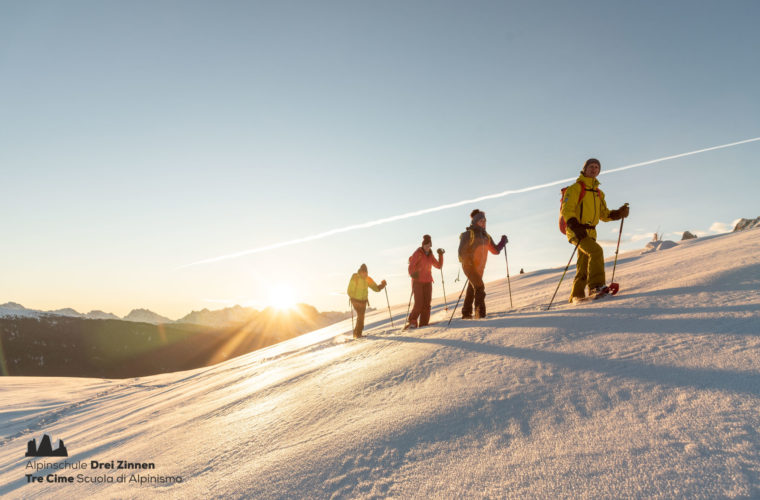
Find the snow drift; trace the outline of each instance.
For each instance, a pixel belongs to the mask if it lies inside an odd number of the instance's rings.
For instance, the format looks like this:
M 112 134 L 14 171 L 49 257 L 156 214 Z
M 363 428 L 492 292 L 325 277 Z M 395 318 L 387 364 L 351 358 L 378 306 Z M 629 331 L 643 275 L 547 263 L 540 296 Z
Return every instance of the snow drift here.
M 543 310 L 563 270 L 555 269 L 514 276 L 511 285 L 516 308 L 510 312 L 506 281 L 487 284 L 489 318 L 476 321 L 455 320 L 447 330 L 441 302 L 434 303 L 435 326 L 399 333 L 406 304 L 393 308 L 396 329 L 381 312 L 367 318 L 367 338 L 349 342 L 350 320 L 211 367 L 125 381 L 55 378 L 2 378 L 0 433 L 0 494 L 12 498 L 48 497 L 95 498 L 166 497 L 170 498 L 417 497 L 529 497 L 746 498 L 760 495 L 760 230 L 683 241 L 666 252 L 622 254 L 615 277 L 622 284 L 619 296 L 578 306 L 558 302 L 549 313 Z M 41 470 L 34 475 L 101 477 L 180 477 L 182 482 L 137 484 L 126 482 L 27 483 L 28 464 L 120 461 L 155 464 L 155 470 Z M 30 459 L 24 456 L 28 441 L 46 434 L 65 441 L 69 458 Z M 566 278 L 558 297 L 566 299 L 571 281 Z

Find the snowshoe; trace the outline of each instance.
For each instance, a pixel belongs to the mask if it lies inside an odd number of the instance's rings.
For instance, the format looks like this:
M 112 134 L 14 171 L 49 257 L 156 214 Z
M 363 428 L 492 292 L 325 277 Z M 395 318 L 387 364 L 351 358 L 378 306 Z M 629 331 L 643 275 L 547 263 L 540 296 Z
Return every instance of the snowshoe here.
M 589 300 L 596 300 L 605 296 L 611 294 L 609 287 L 605 286 L 599 286 L 590 291 L 589 296 Z

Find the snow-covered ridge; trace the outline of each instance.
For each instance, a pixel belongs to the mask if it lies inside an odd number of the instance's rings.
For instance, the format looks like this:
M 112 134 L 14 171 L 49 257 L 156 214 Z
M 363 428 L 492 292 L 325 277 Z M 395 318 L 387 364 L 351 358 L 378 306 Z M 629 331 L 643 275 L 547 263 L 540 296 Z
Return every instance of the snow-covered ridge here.
M 747 219 L 741 218 L 736 224 L 734 228 L 733 232 L 740 231 L 760 227 L 760 217 L 753 219 Z
M 662 252 L 620 254 L 615 277 L 622 287 L 619 296 L 576 307 L 566 302 L 573 273 L 568 273 L 552 311 L 544 310 L 563 269 L 539 271 L 511 277 L 514 309 L 510 310 L 507 280 L 487 284 L 488 319 L 451 322 L 440 301 L 434 301 L 434 326 L 400 333 L 399 325 L 406 303 L 392 308 L 396 327 L 391 327 L 385 310 L 368 316 L 365 340 L 349 340 L 350 320 L 208 368 L 120 381 L 88 379 L 0 377 L 0 495 L 9 498 L 28 498 L 32 487 L 24 480 L 27 442 L 46 433 L 67 443 L 69 462 L 118 459 L 156 463 L 155 475 L 182 477 L 181 484 L 136 486 L 125 483 L 77 483 L 66 485 L 65 495 L 78 498 L 164 497 L 169 498 L 441 498 L 462 497 L 539 498 L 760 498 L 760 271 L 760 229 L 686 241 Z M 33 495 L 50 499 L 62 493 L 60 484 L 35 484 Z M 117 478 L 118 470 L 85 473 Z
M 140 322 L 145 322 L 154 324 L 167 323 L 173 322 L 171 320 L 145 309 L 137 309 L 132 311 L 125 317 L 121 318 L 114 314 L 98 310 L 94 310 L 84 314 L 77 311 L 71 308 L 67 308 L 50 311 L 28 309 L 21 305 L 13 302 L 9 302 L 4 304 L 0 305 L 0 317 L 28 317 L 59 316 L 94 319 L 110 319 Z

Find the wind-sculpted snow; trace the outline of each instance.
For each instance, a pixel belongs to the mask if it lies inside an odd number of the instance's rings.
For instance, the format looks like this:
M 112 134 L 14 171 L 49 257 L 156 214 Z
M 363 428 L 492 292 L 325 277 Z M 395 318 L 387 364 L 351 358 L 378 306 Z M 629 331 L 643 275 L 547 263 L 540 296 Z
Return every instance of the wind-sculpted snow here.
M 615 277 L 622 287 L 619 296 L 575 307 L 565 302 L 573 274 L 568 273 L 552 311 L 543 311 L 562 271 L 555 269 L 511 277 L 515 309 L 510 311 L 506 281 L 486 284 L 489 318 L 476 321 L 454 320 L 447 330 L 448 313 L 435 302 L 433 327 L 399 332 L 407 304 L 395 306 L 393 329 L 384 310 L 367 318 L 366 339 L 349 340 L 350 320 L 211 367 L 125 381 L 82 379 L 3 378 L 0 396 L 0 494 L 9 498 L 52 497 L 89 498 L 378 498 L 506 497 L 511 498 L 750 498 L 760 496 L 760 258 L 760 231 L 750 231 L 685 241 L 664 252 L 621 254 Z M 171 486 L 116 484 L 27 484 L 24 473 L 26 442 L 45 433 L 65 440 L 70 462 L 120 460 L 156 463 L 157 474 L 182 477 L 182 482 Z

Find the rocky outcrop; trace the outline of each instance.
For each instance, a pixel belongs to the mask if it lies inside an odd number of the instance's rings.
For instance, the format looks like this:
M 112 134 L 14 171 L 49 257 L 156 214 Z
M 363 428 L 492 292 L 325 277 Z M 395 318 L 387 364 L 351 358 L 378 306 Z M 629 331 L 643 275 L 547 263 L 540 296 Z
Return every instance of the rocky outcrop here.
M 656 241 L 651 241 L 647 243 L 642 253 L 643 254 L 658 251 L 666 250 L 677 246 L 677 243 L 670 240 L 660 240 Z
M 755 228 L 760 226 L 760 217 L 754 219 L 745 219 L 743 218 L 738 221 L 734 228 L 734 232 Z

